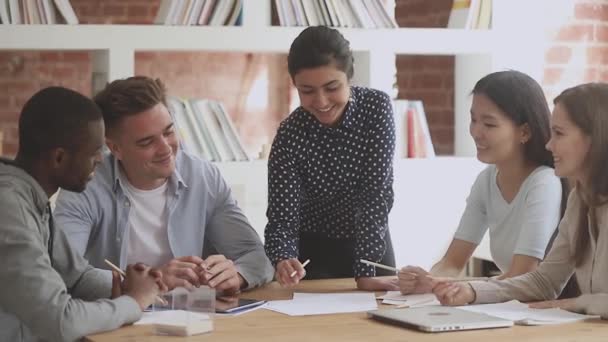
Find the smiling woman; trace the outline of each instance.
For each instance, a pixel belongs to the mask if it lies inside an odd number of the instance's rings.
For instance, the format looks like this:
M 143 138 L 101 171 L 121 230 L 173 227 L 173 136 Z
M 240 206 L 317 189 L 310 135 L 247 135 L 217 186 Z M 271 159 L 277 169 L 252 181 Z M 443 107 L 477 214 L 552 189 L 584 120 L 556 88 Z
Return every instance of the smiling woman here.
M 471 111 L 470 133 L 477 147 L 477 159 L 490 165 L 480 173 L 472 188 L 457 231 L 445 255 L 430 271 L 431 275 L 453 277 L 459 275 L 485 234 L 489 229 L 490 249 L 494 261 L 502 273 L 498 278 L 506 278 L 533 271 L 544 257 L 548 244 L 559 222 L 563 196 L 567 193 L 554 173 L 552 156 L 545 148 L 550 132 L 548 105 L 540 85 L 528 75 L 513 70 L 491 73 L 479 80 L 474 87 Z M 407 266 L 399 272 L 400 290 L 404 293 L 421 293 L 430 292 L 433 284 L 428 281 L 427 271 L 415 266 Z
M 393 204 L 393 157 L 395 145 L 395 132 L 391 101 L 387 94 L 377 90 L 349 85 L 353 74 L 353 56 L 348 41 L 336 30 L 321 25 L 304 29 L 291 45 L 288 57 L 288 69 L 299 95 L 301 106 L 292 112 L 281 124 L 273 143 L 269 159 L 269 189 L 268 224 L 265 231 L 266 252 L 276 268 L 276 278 L 283 285 L 297 284 L 304 276 L 308 279 L 356 277 L 359 288 L 370 290 L 397 290 L 396 279 L 381 279 L 373 276 L 394 274 L 357 262 L 364 259 L 394 266 L 395 262 L 388 227 L 388 216 Z M 311 259 L 305 271 L 299 260 Z

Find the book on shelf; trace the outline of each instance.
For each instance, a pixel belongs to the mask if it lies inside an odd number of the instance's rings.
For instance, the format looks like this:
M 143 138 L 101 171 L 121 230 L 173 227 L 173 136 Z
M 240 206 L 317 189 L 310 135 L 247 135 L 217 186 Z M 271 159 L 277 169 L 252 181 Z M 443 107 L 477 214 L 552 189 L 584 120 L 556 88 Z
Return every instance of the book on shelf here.
M 416 100 L 393 100 L 393 109 L 394 115 L 396 140 L 395 145 L 395 158 L 399 159 L 404 158 L 417 158 L 434 157 L 435 154 L 426 118 L 422 101 Z
M 422 101 L 409 101 L 407 116 L 408 128 L 408 158 L 416 158 L 435 157 L 435 153 L 430 134 L 429 128 L 423 106 Z
M 175 97 L 169 97 L 167 101 L 169 109 L 174 121 L 179 138 L 183 148 L 207 160 L 220 162 L 231 161 L 247 161 L 251 160 L 246 151 L 230 118 L 222 104 L 217 101 L 205 99 L 182 99 Z
M 22 24 L 33 25 L 60 24 L 64 23 L 71 24 L 79 24 L 78 19 L 69 1 L 67 0 L 0 0 L 0 19 L 3 24 Z
M 384 6 L 381 0 L 273 0 L 271 3 L 273 25 L 286 26 L 315 26 L 319 25 L 337 27 L 342 27 L 365 28 L 371 29 L 376 28 L 396 28 L 397 24 Z
M 242 23 L 243 0 L 161 0 L 161 2 L 154 23 L 161 25 L 180 25 L 184 26 L 195 25 L 222 26 L 240 26 Z
M 450 28 L 475 29 L 488 29 L 491 27 L 492 5 L 492 0 L 454 0 L 450 14 L 447 27 Z

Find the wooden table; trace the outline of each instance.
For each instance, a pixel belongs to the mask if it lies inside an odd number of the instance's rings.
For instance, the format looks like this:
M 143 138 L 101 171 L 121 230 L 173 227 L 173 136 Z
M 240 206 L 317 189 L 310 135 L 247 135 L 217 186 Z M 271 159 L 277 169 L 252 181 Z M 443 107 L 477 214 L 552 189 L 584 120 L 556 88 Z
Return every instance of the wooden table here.
M 365 313 L 340 314 L 292 317 L 267 310 L 257 310 L 240 316 L 228 317 L 216 317 L 215 329 L 212 333 L 188 337 L 176 337 L 154 336 L 150 326 L 127 326 L 112 332 L 89 336 L 84 340 L 93 342 L 136 341 L 259 341 L 267 342 L 283 340 L 287 342 L 298 341 L 406 341 L 496 342 L 520 340 L 522 342 L 554 342 L 558 341 L 571 342 L 581 341 L 590 342 L 608 342 L 608 321 L 596 320 L 561 325 L 532 327 L 526 326 L 518 326 L 507 328 L 441 333 L 426 333 L 381 323 L 367 318 Z M 245 293 L 244 297 L 260 299 L 291 299 L 294 291 L 301 292 L 335 292 L 356 291 L 355 282 L 351 279 L 324 280 L 304 281 L 293 289 L 282 288 L 275 282 L 258 289 Z M 380 305 L 382 309 L 390 306 Z

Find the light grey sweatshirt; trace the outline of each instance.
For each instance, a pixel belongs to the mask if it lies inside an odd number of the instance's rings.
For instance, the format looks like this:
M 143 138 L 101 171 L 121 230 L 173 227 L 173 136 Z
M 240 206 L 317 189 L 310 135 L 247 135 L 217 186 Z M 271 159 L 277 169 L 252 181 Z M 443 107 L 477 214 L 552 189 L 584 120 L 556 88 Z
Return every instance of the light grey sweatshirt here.
M 599 315 L 604 319 L 608 319 L 608 204 L 604 204 L 596 209 L 598 231 L 594 232 L 588 228 L 591 235 L 589 247 L 586 251 L 584 261 L 576 267 L 573 257 L 576 233 L 578 228 L 580 199 L 575 188 L 571 193 L 568 200 L 566 212 L 559 226 L 559 232 L 548 255 L 535 271 L 517 277 L 501 280 L 491 280 L 487 282 L 470 282 L 476 293 L 476 303 L 486 303 L 501 302 L 513 299 L 524 301 L 532 301 L 551 300 L 557 297 L 574 272 L 582 295 L 575 299 L 575 311 L 588 314 Z
M 101 271 L 90 266 L 79 254 L 72 251 L 62 230 L 56 227 L 53 240 L 52 259 L 49 255 L 50 228 L 49 221 L 51 217 L 47 196 L 40 185 L 30 175 L 7 160 L 0 159 L 0 259 L 2 263 L 0 270 L 0 341 L 72 341 L 89 334 L 115 329 L 127 323 L 131 323 L 141 318 L 141 309 L 135 300 L 127 295 L 110 300 L 111 284 Z

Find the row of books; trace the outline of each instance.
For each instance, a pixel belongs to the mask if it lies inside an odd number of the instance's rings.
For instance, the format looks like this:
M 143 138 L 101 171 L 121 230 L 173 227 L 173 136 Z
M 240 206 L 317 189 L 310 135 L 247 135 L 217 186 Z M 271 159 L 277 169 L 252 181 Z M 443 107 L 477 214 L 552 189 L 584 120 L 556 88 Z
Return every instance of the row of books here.
M 392 17 L 385 8 L 381 0 L 274 0 L 273 4 L 273 16 L 278 19 L 279 26 L 315 26 L 320 25 L 336 27 L 367 28 L 395 28 L 397 25 Z
M 396 132 L 396 141 L 395 158 L 422 158 L 435 157 L 435 153 L 422 101 L 416 100 L 393 100 L 393 107 Z
M 174 123 L 185 149 L 207 160 L 220 162 L 231 161 L 247 161 L 251 159 L 247 154 L 230 117 L 221 103 L 217 101 L 205 99 L 182 99 L 174 97 L 168 97 L 168 103 L 169 109 L 174 119 Z
M 78 19 L 69 1 L 70 0 L 0 0 L 0 20 L 2 24 L 59 24 L 63 23 L 72 24 L 78 24 Z
M 448 28 L 477 29 L 491 29 L 492 5 L 492 0 L 454 0 L 453 3 L 448 22 Z
M 243 0 L 162 0 L 154 23 L 161 25 L 183 25 L 187 26 L 192 25 L 227 26 L 240 26 L 242 23 Z
M 173 117 L 176 128 L 185 149 L 190 151 L 208 160 L 221 162 L 230 161 L 247 161 L 252 159 L 247 153 L 230 117 L 227 113 L 221 102 L 205 99 L 182 99 L 175 97 L 168 97 L 168 107 Z M 393 100 L 393 107 L 396 131 L 396 143 L 395 158 L 421 158 L 436 157 L 422 101 L 416 100 Z

